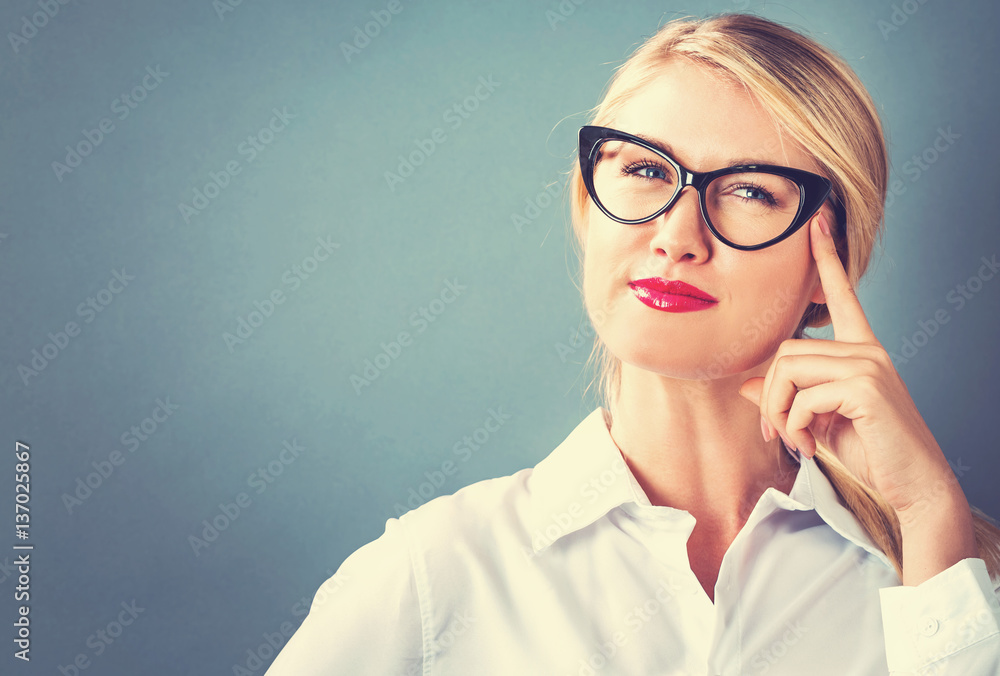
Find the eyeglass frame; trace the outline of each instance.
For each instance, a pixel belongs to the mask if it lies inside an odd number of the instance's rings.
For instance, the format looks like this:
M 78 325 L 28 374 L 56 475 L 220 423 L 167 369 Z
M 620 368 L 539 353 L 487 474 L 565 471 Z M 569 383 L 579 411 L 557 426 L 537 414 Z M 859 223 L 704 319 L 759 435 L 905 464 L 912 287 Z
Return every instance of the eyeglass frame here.
M 674 205 L 688 185 L 694 186 L 699 196 L 699 204 L 702 216 L 713 235 L 723 243 L 738 250 L 749 251 L 762 249 L 778 243 L 791 236 L 813 217 L 829 198 L 834 208 L 838 225 L 846 224 L 846 212 L 842 203 L 832 191 L 832 182 L 823 176 L 801 169 L 767 164 L 737 165 L 707 172 L 696 172 L 689 170 L 660 148 L 637 136 L 607 127 L 585 125 L 579 130 L 579 160 L 582 177 L 591 198 L 604 214 L 617 222 L 625 224 L 640 224 L 656 219 Z M 782 176 L 795 182 L 799 187 L 800 195 L 798 212 L 786 230 L 776 237 L 763 243 L 754 245 L 738 245 L 728 240 L 717 231 L 708 216 L 706 188 L 712 181 L 721 176 L 749 171 L 767 173 Z M 617 217 L 601 203 L 594 185 L 594 155 L 601 142 L 610 140 L 627 141 L 638 145 L 654 153 L 669 163 L 676 171 L 679 178 L 679 186 L 666 204 L 651 215 L 640 219 L 628 220 Z

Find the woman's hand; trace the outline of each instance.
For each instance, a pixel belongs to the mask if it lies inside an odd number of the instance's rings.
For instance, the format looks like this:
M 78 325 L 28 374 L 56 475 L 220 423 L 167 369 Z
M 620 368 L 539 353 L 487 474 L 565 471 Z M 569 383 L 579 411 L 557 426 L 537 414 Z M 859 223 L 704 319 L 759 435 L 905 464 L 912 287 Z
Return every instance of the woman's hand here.
M 940 505 L 941 498 L 955 498 L 961 490 L 942 451 L 916 407 L 886 351 L 876 339 L 839 258 L 832 237 L 822 231 L 818 220 L 827 218 L 819 213 L 809 225 L 811 246 L 834 329 L 834 340 L 790 339 L 780 345 L 765 377 L 750 378 L 741 388 L 739 393 L 760 407 L 762 418 L 789 443 L 810 459 L 815 454 L 817 441 L 831 451 L 858 479 L 881 495 L 899 516 L 901 524 L 920 516 L 930 504 Z

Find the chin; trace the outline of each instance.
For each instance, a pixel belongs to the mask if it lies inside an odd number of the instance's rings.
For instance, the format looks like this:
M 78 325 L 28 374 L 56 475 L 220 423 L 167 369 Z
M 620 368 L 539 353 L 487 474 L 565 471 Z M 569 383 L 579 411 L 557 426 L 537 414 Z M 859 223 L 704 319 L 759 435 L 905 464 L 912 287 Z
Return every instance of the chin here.
M 639 369 L 667 377 L 685 380 L 701 380 L 721 378 L 749 371 L 769 359 L 781 341 L 776 339 L 774 346 L 758 341 L 750 342 L 744 336 L 734 335 L 729 339 L 720 336 L 690 335 L 674 340 L 660 331 L 659 338 L 652 338 L 652 333 L 641 334 L 627 328 L 607 327 L 608 330 L 599 332 L 601 339 L 609 351 L 621 361 Z

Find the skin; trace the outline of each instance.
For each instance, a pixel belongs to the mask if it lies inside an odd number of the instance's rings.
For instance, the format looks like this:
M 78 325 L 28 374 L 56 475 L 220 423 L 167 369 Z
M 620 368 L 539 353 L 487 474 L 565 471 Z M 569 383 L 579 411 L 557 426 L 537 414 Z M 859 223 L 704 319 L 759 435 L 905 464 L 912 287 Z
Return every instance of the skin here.
M 770 486 L 788 494 L 799 467 L 782 446 L 777 433 L 810 458 L 818 440 L 845 462 L 849 470 L 884 496 L 900 518 L 904 533 L 904 584 L 917 584 L 964 558 L 977 556 L 972 535 L 971 512 L 941 450 L 921 418 L 886 353 L 874 338 L 830 238 L 818 228 L 821 217 L 835 221 L 829 203 L 794 235 L 773 246 L 755 251 L 738 251 L 716 240 L 701 217 L 696 190 L 688 186 L 670 211 L 640 226 L 616 223 L 591 205 L 584 226 L 584 300 L 600 339 L 622 363 L 621 395 L 612 407 L 611 434 L 651 503 L 686 510 L 697 520 L 687 545 L 692 568 L 711 600 L 722 559 L 762 493 Z M 635 93 L 607 126 L 653 138 L 669 147 L 674 158 L 695 172 L 731 166 L 744 158 L 821 173 L 810 154 L 782 134 L 751 93 L 686 60 L 673 59 L 657 78 Z M 662 312 L 640 303 L 627 282 L 653 276 L 685 281 L 719 299 L 710 309 L 685 313 Z M 790 340 L 808 303 L 829 301 L 836 340 Z

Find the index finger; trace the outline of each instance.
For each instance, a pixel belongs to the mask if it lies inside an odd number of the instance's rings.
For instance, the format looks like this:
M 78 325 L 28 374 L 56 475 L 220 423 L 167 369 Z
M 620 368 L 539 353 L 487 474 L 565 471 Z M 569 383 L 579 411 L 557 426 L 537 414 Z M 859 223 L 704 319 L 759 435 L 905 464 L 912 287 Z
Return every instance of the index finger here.
M 833 327 L 835 340 L 858 343 L 872 342 L 876 338 L 865 315 L 859 300 L 837 253 L 832 234 L 824 234 L 820 227 L 820 219 L 824 220 L 829 231 L 830 222 L 827 216 L 820 211 L 810 222 L 811 249 L 816 261 L 822 287 L 830 314 Z

